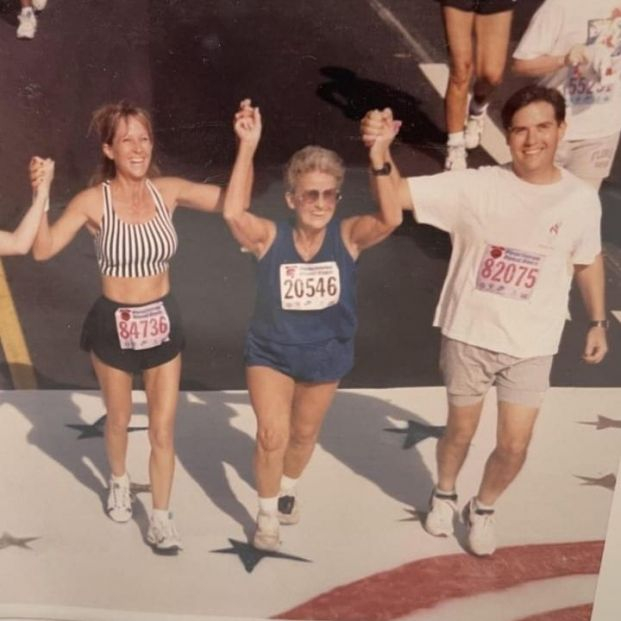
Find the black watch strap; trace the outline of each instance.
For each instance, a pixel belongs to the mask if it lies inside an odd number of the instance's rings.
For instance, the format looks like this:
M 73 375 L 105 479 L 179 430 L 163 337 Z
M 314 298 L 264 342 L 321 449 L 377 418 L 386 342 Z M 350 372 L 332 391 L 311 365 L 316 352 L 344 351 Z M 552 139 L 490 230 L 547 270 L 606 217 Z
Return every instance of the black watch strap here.
M 606 319 L 602 320 L 592 320 L 588 323 L 590 328 L 595 327 L 601 327 L 605 329 L 608 329 L 609 325 L 609 320 Z
M 371 167 L 371 173 L 375 176 L 379 176 L 388 175 L 391 173 L 392 169 L 390 162 L 385 162 L 383 166 L 379 168 L 375 168 Z

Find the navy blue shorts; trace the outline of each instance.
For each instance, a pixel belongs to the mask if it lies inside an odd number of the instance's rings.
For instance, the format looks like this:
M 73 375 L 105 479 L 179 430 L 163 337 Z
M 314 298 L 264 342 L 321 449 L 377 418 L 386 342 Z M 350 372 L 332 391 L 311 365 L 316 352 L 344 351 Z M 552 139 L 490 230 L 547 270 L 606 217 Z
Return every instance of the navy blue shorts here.
M 333 339 L 315 344 L 291 345 L 285 345 L 257 338 L 252 333 L 247 334 L 245 349 L 245 360 L 246 366 L 266 366 L 274 369 L 298 381 L 316 383 L 338 381 L 352 369 L 354 360 L 354 339 Z
M 93 305 L 84 322 L 80 342 L 81 348 L 88 352 L 92 352 L 103 362 L 109 366 L 131 373 L 137 373 L 163 364 L 175 358 L 183 349 L 185 342 L 178 305 L 173 295 L 169 294 L 160 299 L 163 303 L 170 321 L 170 333 L 169 340 L 157 346 L 142 350 L 122 349 L 120 345 L 116 327 L 115 316 L 116 309 L 143 306 L 143 304 L 122 304 L 101 296 Z
M 440 0 L 442 6 L 452 7 L 467 12 L 473 12 L 482 15 L 489 15 L 514 9 L 518 0 Z

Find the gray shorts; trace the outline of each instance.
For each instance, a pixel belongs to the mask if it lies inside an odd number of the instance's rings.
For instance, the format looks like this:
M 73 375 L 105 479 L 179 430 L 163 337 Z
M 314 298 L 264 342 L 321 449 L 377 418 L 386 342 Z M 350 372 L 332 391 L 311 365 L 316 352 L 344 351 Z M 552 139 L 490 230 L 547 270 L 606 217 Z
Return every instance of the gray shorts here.
M 620 132 L 608 136 L 591 140 L 562 141 L 558 146 L 555 159 L 558 165 L 565 168 L 580 178 L 587 180 L 603 180 L 610 174 L 620 137 Z
M 440 352 L 440 366 L 447 391 L 449 403 L 457 407 L 472 405 L 482 400 L 491 386 L 496 385 L 498 400 L 530 407 L 539 407 L 549 386 L 549 379 L 553 355 L 528 358 L 519 358 L 481 348 L 442 336 Z

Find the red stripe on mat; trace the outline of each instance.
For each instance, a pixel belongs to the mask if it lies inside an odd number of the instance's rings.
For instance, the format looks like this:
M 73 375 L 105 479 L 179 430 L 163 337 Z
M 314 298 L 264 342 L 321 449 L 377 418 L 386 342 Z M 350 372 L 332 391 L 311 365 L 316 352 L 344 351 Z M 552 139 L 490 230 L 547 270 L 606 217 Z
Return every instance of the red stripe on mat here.
M 530 616 L 518 621 L 590 621 L 593 605 L 591 604 L 585 604 L 585 605 L 542 613 L 534 616 Z
M 306 620 L 317 619 L 328 621 L 389 621 L 435 605 L 445 600 L 469 596 L 511 587 L 526 582 L 577 574 L 598 574 L 603 548 L 603 541 L 585 542 L 517 546 L 500 549 L 490 558 L 480 559 L 467 554 L 459 554 L 421 559 L 381 573 L 375 574 L 349 584 L 335 588 L 273 618 Z M 558 620 L 567 621 L 563 616 Z

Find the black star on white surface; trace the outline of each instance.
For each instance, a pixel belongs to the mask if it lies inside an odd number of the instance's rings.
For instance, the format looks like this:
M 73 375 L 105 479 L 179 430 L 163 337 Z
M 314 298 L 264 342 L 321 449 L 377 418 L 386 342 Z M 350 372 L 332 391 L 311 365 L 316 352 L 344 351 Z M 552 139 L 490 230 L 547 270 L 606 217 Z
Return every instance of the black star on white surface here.
M 31 550 L 29 543 L 40 538 L 38 537 L 31 537 L 21 538 L 15 537 L 5 531 L 0 538 L 0 550 L 10 547 L 17 547 L 26 549 Z
M 605 488 L 605 489 L 614 490 L 616 485 L 616 476 L 611 473 L 604 476 L 598 478 L 596 477 L 591 477 L 576 475 L 575 476 L 583 481 L 581 485 L 592 486 L 597 486 Z
M 428 425 L 409 420 L 407 428 L 387 428 L 383 430 L 392 433 L 405 434 L 405 436 L 402 448 L 407 449 L 430 437 L 439 438 L 442 436 L 446 427 L 444 426 L 436 426 Z
M 228 538 L 232 547 L 223 549 L 212 550 L 213 553 L 230 554 L 238 555 L 247 573 L 251 573 L 261 560 L 268 558 L 282 559 L 308 563 L 313 562 L 308 559 L 287 554 L 275 551 L 264 551 L 258 549 L 246 542 L 242 542 Z
M 621 428 L 621 420 L 613 419 L 600 415 L 597 417 L 597 421 L 582 421 L 580 424 L 592 426 L 595 426 L 597 430 L 600 430 L 612 428 Z
M 91 424 L 66 424 L 67 427 L 80 431 L 80 433 L 77 437 L 78 440 L 87 438 L 104 437 L 104 428 L 106 415 L 104 415 Z M 149 427 L 132 427 L 128 427 L 128 432 L 147 430 Z

